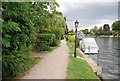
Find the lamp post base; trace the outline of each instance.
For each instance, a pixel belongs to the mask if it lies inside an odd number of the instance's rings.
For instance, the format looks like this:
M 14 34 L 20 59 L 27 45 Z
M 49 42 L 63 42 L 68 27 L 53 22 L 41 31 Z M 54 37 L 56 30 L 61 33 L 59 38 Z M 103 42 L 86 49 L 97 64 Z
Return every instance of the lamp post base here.
M 72 56 L 76 58 L 78 57 L 73 54 Z
M 76 48 L 74 52 L 74 57 L 76 57 Z
M 76 57 L 76 55 L 73 56 Z
M 74 57 L 76 57 L 76 43 L 75 41 L 75 46 L 74 53 Z

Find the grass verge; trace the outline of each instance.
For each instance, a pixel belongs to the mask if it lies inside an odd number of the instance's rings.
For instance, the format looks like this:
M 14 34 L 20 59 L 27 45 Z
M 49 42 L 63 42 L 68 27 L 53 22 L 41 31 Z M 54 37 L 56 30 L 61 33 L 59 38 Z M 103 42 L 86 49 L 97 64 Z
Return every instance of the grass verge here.
M 70 56 L 69 57 L 70 61 L 68 65 L 67 72 L 67 77 L 65 78 L 70 79 L 84 79 L 84 81 L 87 81 L 85 80 L 89 81 L 93 81 L 93 79 L 97 81 L 99 81 L 99 78 L 98 77 L 94 72 L 88 63 L 84 60 L 78 58 L 74 58 L 73 56 L 74 50 L 74 43 L 72 42 L 67 41 L 67 44 L 70 50 L 70 54 L 69 52 Z M 79 52 L 77 49 L 77 55 L 82 56 Z M 88 79 L 90 80 L 87 80 Z
M 39 63 L 43 58 L 38 57 L 34 57 L 35 61 L 35 64 Z
M 46 51 L 47 52 L 51 52 L 57 48 L 61 46 L 59 45 L 58 45 L 54 47 L 50 47 L 50 50 Z

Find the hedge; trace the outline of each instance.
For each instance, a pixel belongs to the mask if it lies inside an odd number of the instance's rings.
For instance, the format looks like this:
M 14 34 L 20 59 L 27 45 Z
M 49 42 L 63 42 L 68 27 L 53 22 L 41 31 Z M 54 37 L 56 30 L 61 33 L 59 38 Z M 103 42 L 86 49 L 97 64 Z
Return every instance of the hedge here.
M 40 34 L 36 37 L 40 40 L 42 41 L 40 42 L 47 44 L 45 45 L 49 45 L 53 43 L 53 40 L 57 39 L 56 38 L 55 34 L 53 34 L 47 33 L 49 34 L 42 33 L 44 34 Z
M 68 35 L 66 38 L 66 40 L 71 41 L 69 42 L 74 42 L 75 41 L 75 37 L 71 35 Z
M 34 43 L 35 35 L 35 28 L 31 18 L 30 15 L 27 15 L 31 12 L 27 9 L 31 9 L 28 7 L 32 6 L 28 3 L 21 3 L 17 2 L 15 3 L 3 2 L 2 5 L 3 12 L 2 17 L 2 75 L 3 77 L 7 77 L 16 76 L 22 74 L 23 72 L 24 71 L 30 68 L 35 62 L 34 63 L 34 59 L 31 55 L 32 48 Z
M 7 21 L 9 22 L 3 22 L 2 35 L 3 39 L 2 37 L 2 69 L 3 67 L 2 71 L 3 77 L 10 76 L 15 76 L 21 74 L 22 74 L 22 72 L 29 68 L 30 68 L 31 64 L 32 66 L 34 61 L 33 58 L 34 57 L 31 57 L 30 53 L 32 50 L 32 45 L 34 42 L 34 28 L 29 26 L 29 27 L 20 26 L 18 23 L 11 21 Z
M 37 37 L 35 47 L 37 51 L 46 51 L 50 49 L 50 46 L 56 46 L 57 44 L 58 39 L 57 41 L 56 39 L 56 35 L 55 34 L 47 33 L 41 33 L 37 35 Z

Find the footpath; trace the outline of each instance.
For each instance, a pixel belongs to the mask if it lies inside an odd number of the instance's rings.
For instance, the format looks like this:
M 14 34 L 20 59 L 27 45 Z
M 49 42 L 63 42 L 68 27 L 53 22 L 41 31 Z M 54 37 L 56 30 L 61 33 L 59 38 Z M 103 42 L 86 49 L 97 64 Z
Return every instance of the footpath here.
M 67 75 L 66 76 L 67 67 L 69 60 L 68 55 L 69 57 L 69 49 L 66 44 L 66 41 L 64 40 L 62 40 L 60 46 L 61 47 L 59 47 L 53 51 L 49 53 L 46 55 L 45 55 L 44 59 L 41 60 L 41 61 L 28 71 L 26 75 L 20 78 L 21 79 L 65 79 Z
M 26 73 L 25 76 L 21 77 L 20 79 L 65 79 L 67 75 L 66 73 L 67 71 L 67 67 L 69 60 L 69 49 L 67 45 L 66 46 L 66 41 L 64 40 L 62 40 L 60 46 L 61 47 L 59 47 L 53 51 L 49 53 L 47 53 L 44 57 L 44 59 L 43 59 L 37 64 Z M 79 48 L 78 51 L 83 55 L 82 57 L 76 56 L 79 58 L 87 61 L 93 70 L 97 75 L 101 75 L 100 74 L 102 71 L 102 67 L 98 66 L 93 59 L 89 57 L 90 56 L 84 54 Z

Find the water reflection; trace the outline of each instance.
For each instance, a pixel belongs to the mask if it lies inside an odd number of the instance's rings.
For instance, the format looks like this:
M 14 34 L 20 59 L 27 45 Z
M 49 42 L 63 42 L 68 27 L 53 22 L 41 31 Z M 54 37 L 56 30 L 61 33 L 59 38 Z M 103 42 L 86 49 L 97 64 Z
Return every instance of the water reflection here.
M 99 54 L 95 54 L 90 56 L 97 62 L 95 63 L 97 63 L 101 66 L 103 67 L 102 77 L 105 79 L 118 79 L 118 58 L 120 55 L 119 56 L 120 50 L 119 46 L 120 42 L 120 38 L 116 38 L 112 37 L 113 38 L 107 37 L 109 38 L 105 37 L 106 38 L 102 37 L 104 38 L 100 37 L 97 37 L 95 38 L 97 43 L 99 47 Z

